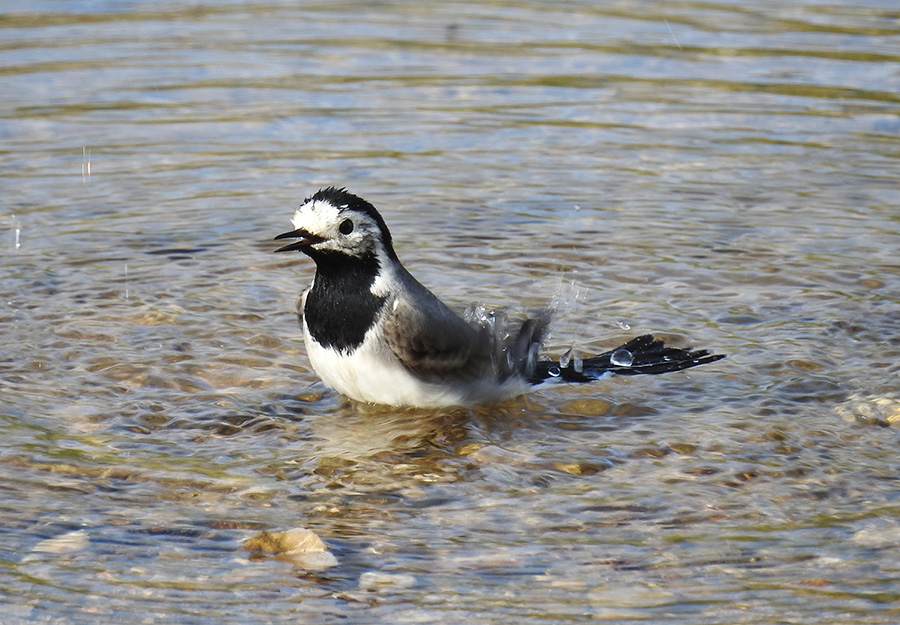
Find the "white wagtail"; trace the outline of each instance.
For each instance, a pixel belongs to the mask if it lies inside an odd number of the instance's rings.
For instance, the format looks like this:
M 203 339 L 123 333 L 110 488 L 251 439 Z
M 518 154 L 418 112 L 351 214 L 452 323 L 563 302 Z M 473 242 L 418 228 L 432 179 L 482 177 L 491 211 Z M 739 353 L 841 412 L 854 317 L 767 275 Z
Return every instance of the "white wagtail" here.
M 616 349 L 589 358 L 554 361 L 538 358 L 549 316 L 526 320 L 509 332 L 492 314 L 475 314 L 468 322 L 452 311 L 404 268 L 393 249 L 391 235 L 381 215 L 365 200 L 342 189 L 329 186 L 304 201 L 291 220 L 295 229 L 274 237 L 297 239 L 276 252 L 301 251 L 317 264 L 313 284 L 300 295 L 297 308 L 310 362 L 326 385 L 357 401 L 398 406 L 425 407 L 466 406 L 502 400 L 524 393 L 536 385 L 551 379 L 585 383 L 609 372 L 626 375 L 678 371 L 724 358 L 704 350 L 672 349 L 650 335 L 639 336 Z

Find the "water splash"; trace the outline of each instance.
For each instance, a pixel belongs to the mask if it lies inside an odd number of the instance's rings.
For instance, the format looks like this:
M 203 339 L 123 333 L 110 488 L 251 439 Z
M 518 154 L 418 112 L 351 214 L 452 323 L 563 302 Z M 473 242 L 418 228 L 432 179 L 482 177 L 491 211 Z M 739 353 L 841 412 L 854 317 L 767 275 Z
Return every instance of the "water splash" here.
M 555 293 L 548 308 L 554 317 L 558 315 L 564 318 L 570 316 L 581 299 L 583 294 L 584 289 L 576 280 L 570 280 L 560 279 Z
M 83 159 L 81 171 L 83 184 L 85 184 L 91 175 L 91 150 L 85 146 L 83 146 Z
M 562 368 L 566 368 L 569 366 L 573 349 L 575 347 L 570 347 L 567 351 L 562 354 L 559 359 L 559 366 Z
M 14 214 L 12 214 L 10 222 L 10 228 L 12 236 L 12 243 L 13 249 L 19 249 L 21 246 L 20 233 L 21 235 L 21 223 L 18 217 Z
M 495 368 L 508 370 L 514 367 L 514 355 L 510 352 L 507 345 L 510 335 L 508 328 L 508 317 L 504 311 L 492 309 L 479 302 L 469 305 L 463 313 L 463 319 L 471 325 L 482 328 L 486 331 L 491 343 L 495 348 L 491 350 L 491 357 Z M 507 347 L 499 348 L 506 345 Z
M 463 314 L 463 319 L 468 323 L 477 327 L 485 328 L 493 338 L 499 341 L 506 340 L 509 336 L 507 325 L 508 321 L 507 315 L 501 310 L 497 310 L 490 308 L 479 302 L 469 305 L 465 310 Z
M 668 20 L 664 18 L 663 20 L 674 42 L 679 49 L 679 50 L 683 50 L 683 49 L 676 36 Z
M 573 336 L 578 332 L 573 320 L 575 316 L 575 310 L 583 296 L 584 288 L 571 275 L 577 272 L 571 271 L 568 278 L 560 276 L 555 292 L 547 308 L 545 313 L 552 322 L 549 326 L 544 337 L 544 343 L 547 344 L 556 335 L 560 337 Z M 572 364 L 572 359 L 575 349 L 574 345 L 560 357 L 560 367 L 565 368 Z M 580 357 L 575 359 L 580 362 Z
M 617 327 L 623 331 L 627 331 L 631 330 L 631 326 L 623 320 L 620 320 L 616 322 Z
M 579 349 L 575 345 L 571 345 L 559 358 L 559 364 L 560 368 L 567 368 L 571 367 L 575 372 L 580 373 L 583 371 L 583 359 Z

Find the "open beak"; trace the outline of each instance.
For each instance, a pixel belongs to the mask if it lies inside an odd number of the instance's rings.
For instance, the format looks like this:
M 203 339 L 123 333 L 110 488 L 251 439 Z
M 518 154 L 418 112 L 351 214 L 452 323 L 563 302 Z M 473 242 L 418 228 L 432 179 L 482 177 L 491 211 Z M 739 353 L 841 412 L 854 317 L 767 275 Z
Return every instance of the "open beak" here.
M 297 229 L 292 231 L 277 235 L 274 240 L 290 238 L 295 238 L 300 239 L 294 242 L 275 250 L 276 253 L 296 250 L 301 251 L 305 248 L 318 243 L 325 241 L 323 237 L 318 236 L 301 229 Z

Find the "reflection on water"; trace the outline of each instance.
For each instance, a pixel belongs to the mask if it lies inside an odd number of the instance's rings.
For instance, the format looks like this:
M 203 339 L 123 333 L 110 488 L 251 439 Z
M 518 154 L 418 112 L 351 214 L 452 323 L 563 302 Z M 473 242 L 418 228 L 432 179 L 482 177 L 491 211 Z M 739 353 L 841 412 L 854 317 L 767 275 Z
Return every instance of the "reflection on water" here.
M 3 236 L 0 240 L 0 436 L 3 623 L 184 622 L 566 622 L 591 618 L 697 623 L 895 623 L 898 619 L 897 373 L 900 360 L 897 189 L 898 24 L 892 3 L 871 0 L 849 3 L 477 3 L 131 3 L 31 2 L 0 17 Z M 610 349 L 629 337 L 653 331 L 675 345 L 713 348 L 730 358 L 703 369 L 648 379 L 608 379 L 587 387 L 558 386 L 498 406 L 424 413 L 355 406 L 323 388 L 307 364 L 293 309 L 295 297 L 312 276 L 311 262 L 271 254 L 297 203 L 316 189 L 335 183 L 374 201 L 391 225 L 399 255 L 420 279 L 461 311 L 473 301 L 523 312 L 561 301 L 548 348 L 556 357 Z M 340 564 L 318 573 L 247 555 L 240 545 L 254 533 L 308 527 L 323 539 Z

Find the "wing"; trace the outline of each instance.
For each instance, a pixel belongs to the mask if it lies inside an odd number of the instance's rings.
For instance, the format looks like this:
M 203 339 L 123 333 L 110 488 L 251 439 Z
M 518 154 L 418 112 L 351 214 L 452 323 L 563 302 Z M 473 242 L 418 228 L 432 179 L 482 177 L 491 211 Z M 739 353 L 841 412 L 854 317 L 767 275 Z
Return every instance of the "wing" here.
M 432 296 L 427 299 L 417 298 L 417 305 L 412 305 L 407 299 L 397 298 L 391 303 L 383 326 L 385 339 L 391 350 L 404 366 L 417 374 L 427 378 L 442 379 L 449 377 L 472 377 L 481 373 L 485 359 L 489 365 L 489 358 L 485 352 L 484 336 Z

